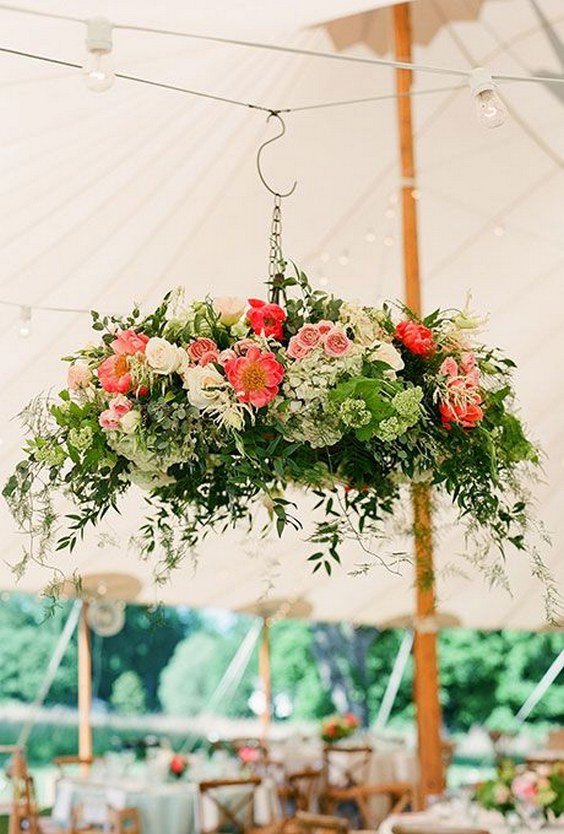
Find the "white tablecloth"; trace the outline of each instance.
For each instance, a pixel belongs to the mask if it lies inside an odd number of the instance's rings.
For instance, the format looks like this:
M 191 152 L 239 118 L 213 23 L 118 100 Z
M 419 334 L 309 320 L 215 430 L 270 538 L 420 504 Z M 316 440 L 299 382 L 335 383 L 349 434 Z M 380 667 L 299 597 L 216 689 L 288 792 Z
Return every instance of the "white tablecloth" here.
M 89 822 L 103 823 L 106 818 L 108 805 L 117 808 L 134 806 L 141 811 L 143 834 L 198 834 L 203 830 L 213 829 L 217 822 L 218 810 L 214 802 L 208 799 L 201 804 L 198 783 L 182 781 L 175 783 L 148 783 L 120 780 L 119 785 L 105 780 L 73 778 L 63 778 L 57 783 L 53 817 L 64 828 L 69 826 L 72 808 L 80 803 Z M 254 807 L 255 824 L 266 825 L 280 814 L 276 786 L 267 779 L 255 790 Z M 235 786 L 223 790 L 242 791 L 244 787 Z
M 452 816 L 441 816 L 431 811 L 401 814 L 388 816 L 381 824 L 378 830 L 378 834 L 393 834 L 393 826 L 397 824 L 408 825 L 418 823 L 437 826 L 437 834 L 440 834 L 440 827 L 479 828 L 488 831 L 492 834 L 509 834 L 509 827 L 501 815 L 495 812 L 480 811 L 477 817 L 470 818 L 459 813 Z M 542 834 L 564 834 L 564 820 L 559 820 L 554 824 L 548 825 L 542 829 Z M 524 826 L 518 830 L 519 834 L 531 834 L 531 829 Z

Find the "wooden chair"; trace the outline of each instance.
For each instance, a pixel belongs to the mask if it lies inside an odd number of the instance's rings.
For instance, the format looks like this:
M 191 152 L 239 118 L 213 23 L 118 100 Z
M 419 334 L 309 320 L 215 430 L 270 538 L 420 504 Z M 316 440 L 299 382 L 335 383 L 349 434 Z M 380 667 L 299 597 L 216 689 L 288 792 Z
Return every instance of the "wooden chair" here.
M 315 803 L 321 792 L 324 775 L 324 771 L 320 769 L 310 768 L 288 773 L 285 781 L 289 791 L 289 797 L 291 804 L 291 810 L 295 816 L 299 812 L 313 812 Z
M 70 826 L 68 830 L 68 834 L 100 834 L 114 830 L 110 828 L 110 809 L 101 797 L 99 805 L 104 807 L 104 818 L 99 821 L 93 822 L 89 807 L 90 803 L 86 801 L 79 803 L 72 808 L 71 815 Z
M 112 834 L 142 834 L 142 827 L 139 809 L 131 807 L 119 810 L 111 809 L 109 815 Z
M 369 780 L 371 761 L 373 752 L 371 746 L 342 747 L 326 745 L 323 750 L 323 763 L 327 788 L 336 787 L 349 787 L 366 784 Z
M 349 834 L 349 826 L 347 820 L 334 816 L 314 814 L 302 811 L 298 811 L 296 815 L 295 822 L 297 834 Z
M 435 823 L 414 823 L 396 824 L 392 826 L 392 830 L 393 834 L 490 834 L 487 830 L 472 828 L 446 826 Z
M 395 782 L 376 784 L 356 785 L 346 788 L 332 788 L 325 791 L 322 798 L 323 810 L 329 814 L 334 814 L 340 807 L 352 804 L 357 810 L 361 829 L 365 830 L 378 828 L 383 815 L 374 813 L 372 800 L 378 797 L 385 798 L 388 802 L 388 808 L 384 815 L 398 814 L 413 806 L 415 787 L 410 782 Z
M 226 829 L 237 834 L 244 834 L 254 828 L 254 802 L 256 789 L 262 780 L 256 775 L 245 779 L 220 779 L 201 782 L 199 786 L 202 803 L 202 834 L 218 834 Z M 206 800 L 212 802 L 217 813 L 217 822 L 212 828 L 206 822 L 205 804 Z M 234 791 L 233 788 L 240 788 L 240 791 Z

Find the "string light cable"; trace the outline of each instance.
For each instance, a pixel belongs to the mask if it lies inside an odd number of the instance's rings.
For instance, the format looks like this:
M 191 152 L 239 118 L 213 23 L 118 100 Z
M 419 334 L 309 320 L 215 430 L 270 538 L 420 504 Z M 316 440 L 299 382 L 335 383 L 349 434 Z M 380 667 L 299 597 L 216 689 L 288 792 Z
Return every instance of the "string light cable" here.
M 112 23 L 112 29 L 188 39 L 233 46 L 343 62 L 356 63 L 429 73 L 457 76 L 461 78 L 468 78 L 469 73 L 466 69 L 408 62 L 379 58 L 371 58 L 354 55 L 336 53 L 233 38 L 129 24 Z M 63 20 L 88 26 L 88 19 L 0 3 L 0 10 L 46 18 Z M 564 83 L 564 77 L 553 77 L 533 75 L 520 75 L 492 73 L 492 80 L 499 81 L 553 83 Z

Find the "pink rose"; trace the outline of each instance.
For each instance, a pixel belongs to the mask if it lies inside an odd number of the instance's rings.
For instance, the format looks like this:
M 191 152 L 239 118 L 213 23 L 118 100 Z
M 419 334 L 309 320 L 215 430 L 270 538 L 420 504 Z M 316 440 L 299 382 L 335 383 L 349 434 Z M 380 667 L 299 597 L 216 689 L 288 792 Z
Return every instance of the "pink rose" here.
M 211 338 L 201 337 L 196 339 L 187 346 L 187 352 L 192 360 L 199 363 L 202 356 L 211 351 L 218 352 L 217 344 Z
M 118 429 L 120 424 L 120 419 L 118 415 L 114 412 L 109 409 L 102 412 L 99 417 L 99 423 L 102 428 L 106 430 L 111 430 Z
M 317 326 L 318 331 L 322 336 L 327 334 L 335 326 L 333 322 L 326 320 L 322 320 L 316 324 L 316 328 Z
M 230 349 L 225 349 L 219 353 L 217 360 L 220 364 L 224 364 L 228 361 L 232 359 L 236 358 L 237 355 L 234 350 Z
M 257 343 L 252 339 L 248 338 L 243 338 L 245 339 L 238 340 L 233 346 L 235 353 L 242 356 L 246 354 L 250 348 L 257 347 Z
M 335 327 L 329 331 L 325 337 L 324 344 L 324 348 L 325 352 L 328 356 L 336 358 L 344 355 L 348 353 L 352 344 L 343 329 Z
M 109 401 L 109 410 L 119 418 L 129 412 L 133 408 L 133 403 L 128 398 L 121 394 Z
M 439 373 L 446 376 L 453 377 L 458 376 L 458 365 L 455 359 L 451 356 L 444 359 L 439 369 Z
M 67 378 L 67 384 L 69 389 L 75 391 L 86 388 L 90 383 L 92 379 L 92 373 L 86 365 L 80 364 L 74 364 L 69 367 Z
M 299 339 L 298 336 L 294 336 L 290 339 L 287 350 L 287 355 L 291 358 L 295 360 L 300 360 L 305 358 L 310 352 L 311 348 L 306 347 Z
M 305 324 L 300 329 L 294 338 L 305 348 L 309 350 L 315 348 L 321 340 L 321 334 L 317 326 L 310 324 Z
M 116 338 L 111 344 L 114 353 L 120 355 L 134 355 L 137 353 L 144 353 L 146 345 L 150 338 L 145 335 L 136 333 L 132 330 L 128 329 L 118 333 Z
M 198 364 L 202 366 L 206 366 L 208 364 L 213 362 L 217 362 L 219 357 L 219 352 L 216 350 L 209 350 L 202 354 L 199 360 Z

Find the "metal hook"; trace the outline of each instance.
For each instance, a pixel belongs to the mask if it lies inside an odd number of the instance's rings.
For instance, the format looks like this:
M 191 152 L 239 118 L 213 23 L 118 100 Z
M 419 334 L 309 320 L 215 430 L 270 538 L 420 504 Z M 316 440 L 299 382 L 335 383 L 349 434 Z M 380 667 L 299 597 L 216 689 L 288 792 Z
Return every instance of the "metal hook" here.
M 276 197 L 283 198 L 287 197 L 294 193 L 297 186 L 297 181 L 294 182 L 290 190 L 286 192 L 280 192 L 273 189 L 267 182 L 263 174 L 261 167 L 261 156 L 265 147 L 283 137 L 286 131 L 286 127 L 282 118 L 278 112 L 272 110 L 267 117 L 267 124 L 273 116 L 279 121 L 281 129 L 279 133 L 267 140 L 258 148 L 256 160 L 257 170 L 261 180 L 266 189 Z

